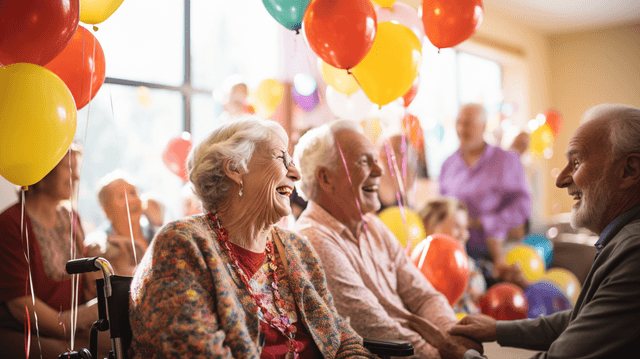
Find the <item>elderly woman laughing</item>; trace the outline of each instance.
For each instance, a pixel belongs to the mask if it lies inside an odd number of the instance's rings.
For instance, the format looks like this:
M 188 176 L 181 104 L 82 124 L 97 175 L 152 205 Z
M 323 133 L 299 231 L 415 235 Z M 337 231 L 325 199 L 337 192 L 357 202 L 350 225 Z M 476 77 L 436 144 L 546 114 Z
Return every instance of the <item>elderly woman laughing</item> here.
M 206 214 L 193 216 L 166 225 L 155 238 L 134 277 L 131 290 L 132 298 L 130 316 L 133 333 L 132 347 L 136 358 L 157 357 L 218 357 L 251 358 L 373 357 L 362 345 L 362 340 L 336 312 L 318 257 L 305 239 L 273 225 L 290 212 L 289 196 L 300 175 L 287 152 L 288 138 L 281 126 L 274 122 L 251 118 L 246 118 L 220 126 L 204 141 L 193 149 L 188 160 L 189 176 Z

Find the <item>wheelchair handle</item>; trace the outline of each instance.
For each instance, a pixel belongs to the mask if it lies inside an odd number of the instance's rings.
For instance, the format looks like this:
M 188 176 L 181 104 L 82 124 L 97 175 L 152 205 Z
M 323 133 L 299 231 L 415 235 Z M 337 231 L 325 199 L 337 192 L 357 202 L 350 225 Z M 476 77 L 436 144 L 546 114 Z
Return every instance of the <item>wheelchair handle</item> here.
M 104 278 L 105 278 L 105 293 L 106 297 L 111 297 L 111 286 L 109 278 L 115 274 L 111 265 L 106 259 L 99 257 L 92 257 L 90 258 L 82 258 L 68 261 L 65 267 L 67 274 L 77 274 L 97 271 L 101 270 Z

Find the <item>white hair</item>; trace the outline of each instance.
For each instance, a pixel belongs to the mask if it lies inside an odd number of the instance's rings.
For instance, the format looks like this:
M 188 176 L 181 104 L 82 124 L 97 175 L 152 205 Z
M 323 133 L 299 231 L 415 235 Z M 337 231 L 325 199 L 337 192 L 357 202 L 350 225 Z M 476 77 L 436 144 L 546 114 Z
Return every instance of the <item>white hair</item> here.
M 98 181 L 97 188 L 98 199 L 101 206 L 104 209 L 107 203 L 107 197 L 108 193 L 107 189 L 109 185 L 118 180 L 122 180 L 132 185 L 137 188 L 133 179 L 128 173 L 121 169 L 117 169 L 109 173 L 104 176 Z
M 478 111 L 479 118 L 482 124 L 486 124 L 487 120 L 488 117 L 487 112 L 483 105 L 476 103 L 467 103 L 460 107 L 459 113 L 463 111 L 464 110 L 470 109 L 474 109 Z
M 315 199 L 319 193 L 319 188 L 316 177 L 316 172 L 319 167 L 324 167 L 332 171 L 336 171 L 339 165 L 338 158 L 339 160 L 334 133 L 343 130 L 351 130 L 361 134 L 363 133 L 362 127 L 358 124 L 352 121 L 342 120 L 336 120 L 316 128 L 311 129 L 300 138 L 294 150 L 293 160 L 301 175 L 301 180 L 296 183 L 296 187 L 300 196 L 306 200 Z
M 203 141 L 192 149 L 187 160 L 187 165 L 190 180 L 193 185 L 194 192 L 201 202 L 204 211 L 214 211 L 217 203 L 224 197 L 230 186 L 228 179 L 224 172 L 223 161 L 228 159 L 230 168 L 239 170 L 241 174 L 249 172 L 247 166 L 258 144 L 278 138 L 288 145 L 288 136 L 284 129 L 276 122 L 262 119 L 256 116 L 246 116 L 235 121 L 226 123 L 217 128 Z
M 607 119 L 610 127 L 610 139 L 612 147 L 612 153 L 616 159 L 628 153 L 640 153 L 640 108 L 619 104 L 602 104 L 593 107 L 586 111 L 583 117 L 582 124 L 594 119 Z

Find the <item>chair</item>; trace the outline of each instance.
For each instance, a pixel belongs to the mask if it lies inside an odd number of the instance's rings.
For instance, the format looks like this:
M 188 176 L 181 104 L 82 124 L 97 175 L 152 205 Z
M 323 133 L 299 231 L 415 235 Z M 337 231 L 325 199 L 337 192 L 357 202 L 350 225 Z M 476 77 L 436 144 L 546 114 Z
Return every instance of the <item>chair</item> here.
M 60 355 L 58 359 L 97 359 L 97 340 L 98 332 L 109 330 L 111 339 L 112 349 L 109 353 L 109 359 L 129 359 L 127 351 L 131 343 L 132 333 L 129 321 L 129 294 L 132 277 L 114 275 L 111 265 L 106 259 L 98 257 L 84 258 L 69 261 L 66 265 L 66 271 L 70 274 L 76 274 L 101 270 L 104 278 L 96 279 L 99 319 L 92 325 L 90 335 L 90 350 L 84 348 L 77 351 L 69 352 Z M 405 341 L 380 341 L 368 339 L 364 339 L 364 347 L 381 358 L 387 359 L 391 356 L 398 357 L 404 357 L 414 355 L 414 350 L 412 344 Z

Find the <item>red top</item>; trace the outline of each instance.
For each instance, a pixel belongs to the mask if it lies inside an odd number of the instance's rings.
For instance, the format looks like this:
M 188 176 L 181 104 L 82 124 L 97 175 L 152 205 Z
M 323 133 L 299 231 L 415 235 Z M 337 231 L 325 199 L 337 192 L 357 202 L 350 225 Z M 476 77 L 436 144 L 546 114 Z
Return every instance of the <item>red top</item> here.
M 21 221 L 21 204 L 18 203 L 0 214 L 0 301 L 6 301 L 25 296 L 30 295 L 28 280 L 28 265 L 25 257 L 26 235 L 23 244 L 20 236 Z M 35 296 L 57 311 L 69 310 L 71 306 L 71 279 L 57 281 L 50 279 L 46 276 L 36 236 L 32 228 L 30 218 L 25 214 L 25 235 L 28 230 L 29 238 L 29 250 L 34 292 Z M 83 282 L 81 277 L 78 293 L 82 294 Z
M 277 359 L 284 358 L 289 350 L 287 345 L 288 339 L 279 331 L 266 323 L 261 321 L 260 323 L 261 327 L 260 331 L 265 334 L 265 345 L 262 350 L 261 358 L 266 359 Z M 236 245 L 228 241 L 238 258 L 239 264 L 248 275 L 250 279 L 263 265 L 267 256 L 266 251 L 262 253 L 256 253 Z M 309 335 L 309 333 L 300 320 L 301 316 L 296 304 L 296 313 L 299 320 L 293 323 L 297 330 L 295 340 L 300 343 L 302 348 L 299 354 L 299 359 L 311 359 L 315 357 L 315 345 Z

